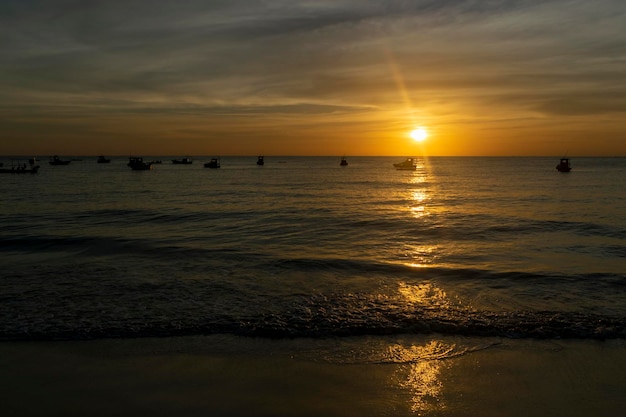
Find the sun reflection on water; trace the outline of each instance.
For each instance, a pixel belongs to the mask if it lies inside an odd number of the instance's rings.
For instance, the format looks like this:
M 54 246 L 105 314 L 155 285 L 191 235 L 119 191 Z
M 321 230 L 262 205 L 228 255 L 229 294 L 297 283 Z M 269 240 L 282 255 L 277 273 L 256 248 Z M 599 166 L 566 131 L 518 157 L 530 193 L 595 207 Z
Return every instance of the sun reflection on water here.
M 411 227 L 414 231 L 404 243 L 406 248 L 405 255 L 409 259 L 408 266 L 415 267 L 422 267 L 433 264 L 436 259 L 439 252 L 439 246 L 427 241 L 420 231 L 431 229 L 437 220 L 436 216 L 437 208 L 433 206 L 432 202 L 433 198 L 433 178 L 428 172 L 425 160 L 423 160 L 418 163 L 416 169 L 408 179 L 406 183 L 406 189 L 404 192 L 405 200 L 408 205 L 404 208 L 415 221 Z
M 456 345 L 435 340 L 422 344 L 412 344 L 408 345 L 394 344 L 388 347 L 387 355 L 390 362 L 403 364 L 398 370 L 398 385 L 410 393 L 410 410 L 418 416 L 445 409 L 445 404 L 443 396 L 443 385 L 441 374 L 446 365 L 443 360 L 464 353 Z M 429 282 L 414 284 L 399 282 L 397 291 L 402 304 L 430 308 L 444 309 L 450 306 L 450 301 L 446 292 L 441 288 Z M 431 215 L 429 204 L 432 200 L 431 180 L 427 172 L 426 163 L 422 161 L 408 181 L 408 193 L 407 198 L 409 205 L 408 210 L 412 217 L 421 221 L 427 221 L 425 217 Z M 433 263 L 438 247 L 437 245 L 420 245 L 413 248 L 409 255 L 412 261 L 406 264 L 412 267 L 424 267 Z
M 429 197 L 425 190 L 414 190 L 412 193 L 412 205 L 410 208 L 410 210 L 414 216 L 414 217 L 419 218 L 424 216 L 430 214 L 426 209 L 425 203 L 429 198 Z
M 410 365 L 407 379 L 399 385 L 404 388 L 408 389 L 411 393 L 411 411 L 419 415 L 425 412 L 445 408 L 445 405 L 441 397 L 443 385 L 439 378 L 441 370 L 441 362 L 425 361 Z
M 437 253 L 439 246 L 437 245 L 421 245 L 415 248 L 411 247 L 407 248 L 407 252 L 405 256 L 410 258 L 410 262 L 406 262 L 405 265 L 410 267 L 417 268 L 421 268 L 426 267 L 433 264 L 436 260 L 438 258 Z
M 398 385 L 410 393 L 410 410 L 418 415 L 437 410 L 443 410 L 445 406 L 443 395 L 444 387 L 440 376 L 446 364 L 441 360 L 461 354 L 457 349 L 456 345 L 437 341 L 431 341 L 422 346 L 416 345 L 407 346 L 395 345 L 389 347 L 389 355 L 396 362 L 406 364 L 397 370 Z
M 410 410 L 418 415 L 437 410 L 441 410 L 445 408 L 443 397 L 443 384 L 441 380 L 441 374 L 444 364 L 441 360 L 461 354 L 455 345 L 434 340 L 422 345 L 415 345 L 405 346 L 397 344 L 390 346 L 388 350 L 389 357 L 393 362 L 406 364 L 399 369 L 399 386 L 410 393 Z M 401 281 L 398 285 L 398 293 L 405 303 L 429 307 L 445 308 L 449 306 L 449 298 L 444 290 L 431 283 L 409 284 Z
M 415 218 L 420 218 L 429 214 L 430 214 L 426 207 L 427 204 L 431 197 L 427 191 L 428 187 L 427 175 L 423 169 L 415 171 L 413 176 L 409 180 L 410 185 L 415 188 L 411 190 L 409 195 L 410 205 L 409 209 Z
M 406 303 L 425 305 L 430 307 L 434 306 L 438 306 L 440 307 L 449 305 L 449 298 L 444 290 L 430 283 L 421 283 L 416 285 L 412 284 L 408 284 L 404 282 L 400 282 L 398 285 L 398 291 L 400 295 Z

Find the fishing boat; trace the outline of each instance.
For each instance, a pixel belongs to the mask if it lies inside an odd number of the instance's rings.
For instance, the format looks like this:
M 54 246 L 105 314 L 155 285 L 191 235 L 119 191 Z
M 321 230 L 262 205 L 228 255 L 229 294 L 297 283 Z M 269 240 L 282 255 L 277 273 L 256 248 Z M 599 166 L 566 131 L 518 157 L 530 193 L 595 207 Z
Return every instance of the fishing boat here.
M 111 159 L 106 158 L 102 155 L 100 155 L 97 160 L 97 163 L 110 163 L 111 161 Z
M 398 170 L 416 170 L 416 168 L 417 164 L 415 159 L 413 158 L 408 158 L 404 161 L 399 163 L 393 163 L 394 167 Z
M 256 164 L 259 166 L 263 166 L 264 164 L 264 156 L 258 156 L 258 158 Z
M 71 161 L 69 160 L 61 160 L 58 155 L 55 155 L 51 157 L 49 162 L 51 166 L 52 165 L 69 165 Z
M 220 168 L 220 162 L 219 158 L 212 158 L 209 162 L 205 163 L 204 162 L 204 167 L 207 168 Z
M 348 161 L 347 163 L 346 157 L 342 157 L 340 162 L 340 166 L 348 166 Z
M 559 163 L 556 167 L 556 169 L 560 172 L 569 172 L 571 171 L 571 167 L 569 163 L 569 159 L 567 158 L 561 158 Z
M 129 157 L 129 161 L 127 165 L 132 169 L 135 170 L 141 170 L 139 171 L 147 170 L 151 170 L 152 168 L 152 162 L 144 162 L 142 157 Z
M 171 160 L 173 164 L 192 164 L 193 162 L 194 161 L 190 158 L 186 157 L 179 160 L 177 159 L 173 159 Z
M 32 174 L 37 173 L 40 167 L 36 162 L 36 158 L 29 159 L 29 164 L 30 168 L 28 168 L 26 164 L 18 161 L 12 161 L 12 165 L 11 168 L 3 168 L 3 165 L 0 165 L 0 173 L 15 174 L 23 174 L 30 173 Z

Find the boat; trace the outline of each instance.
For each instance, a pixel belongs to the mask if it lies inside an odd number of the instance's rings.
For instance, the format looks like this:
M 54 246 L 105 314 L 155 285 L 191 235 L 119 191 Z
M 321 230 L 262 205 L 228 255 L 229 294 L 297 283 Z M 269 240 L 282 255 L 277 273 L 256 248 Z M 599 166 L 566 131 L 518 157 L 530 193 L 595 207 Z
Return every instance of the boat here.
M 193 162 L 194 161 L 190 158 L 186 157 L 179 160 L 175 159 L 173 159 L 171 160 L 173 164 L 192 164 Z
M 404 161 L 399 163 L 393 163 L 394 167 L 398 170 L 416 170 L 417 164 L 415 159 L 413 158 L 408 158 Z
M 49 159 L 51 160 L 49 161 L 50 165 L 69 165 L 71 161 L 69 160 L 61 160 L 58 155 L 55 155 Z
M 100 155 L 97 160 L 97 163 L 110 163 L 111 161 L 111 159 L 106 158 L 102 155 Z
M 348 164 L 348 163 L 345 157 L 342 157 L 340 162 L 340 166 L 347 166 Z
M 263 166 L 264 164 L 264 156 L 258 156 L 258 158 L 256 164 L 259 166 Z
M 3 165 L 0 165 L 0 173 L 15 174 L 24 174 L 29 173 L 33 174 L 37 173 L 40 167 L 36 162 L 36 158 L 29 159 L 29 164 L 30 168 L 28 168 L 26 164 L 18 161 L 12 161 L 12 165 L 11 168 L 3 168 Z
M 132 169 L 135 170 L 151 170 L 152 168 L 152 162 L 144 162 L 142 157 L 129 157 L 129 161 L 127 165 Z
M 571 167 L 569 163 L 569 158 L 561 158 L 559 163 L 556 167 L 556 169 L 560 172 L 569 172 L 571 171 Z
M 212 158 L 209 162 L 205 163 L 204 166 L 206 168 L 220 168 L 220 162 L 219 158 Z

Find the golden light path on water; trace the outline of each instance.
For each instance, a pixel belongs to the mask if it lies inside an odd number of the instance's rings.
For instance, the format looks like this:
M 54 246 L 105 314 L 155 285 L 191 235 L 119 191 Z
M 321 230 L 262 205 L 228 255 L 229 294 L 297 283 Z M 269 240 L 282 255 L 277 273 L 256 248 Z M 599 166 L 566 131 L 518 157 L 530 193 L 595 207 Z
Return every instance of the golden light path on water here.
M 440 376 L 444 365 L 443 360 L 460 354 L 457 350 L 456 345 L 433 340 L 422 345 L 412 344 L 408 346 L 396 344 L 389 347 L 389 356 L 392 361 L 404 364 L 398 371 L 399 386 L 410 393 L 411 411 L 419 415 L 428 411 L 445 409 L 445 404 L 442 397 L 443 387 Z M 425 283 L 417 285 L 410 285 L 401 281 L 398 288 L 399 297 L 408 305 L 418 305 L 432 307 L 446 308 L 449 303 L 446 292 L 430 283 Z
M 428 171 L 428 161 L 424 158 L 418 158 L 416 168 L 411 174 L 407 181 L 407 193 L 406 198 L 409 203 L 407 208 L 411 216 L 418 221 L 426 221 L 427 217 L 433 215 L 433 209 L 430 204 L 433 198 L 433 192 L 432 187 L 434 180 Z M 438 245 L 429 244 L 412 245 L 407 247 L 407 256 L 409 259 L 406 263 L 407 266 L 414 267 L 423 267 L 432 265 L 437 258 Z
M 418 415 L 432 411 L 445 409 L 445 403 L 443 399 L 443 386 L 441 375 L 444 364 L 443 359 L 461 354 L 457 349 L 456 345 L 433 340 L 423 345 L 414 345 L 404 346 L 397 344 L 389 347 L 389 355 L 395 362 L 405 364 L 398 371 L 399 386 L 410 393 L 410 410 Z M 432 189 L 429 184 L 432 180 L 427 171 L 426 160 L 420 160 L 408 182 L 409 194 L 409 211 L 413 218 L 420 220 L 431 214 L 429 203 L 432 199 Z M 447 308 L 450 303 L 445 291 L 431 283 L 411 284 L 400 282 L 398 288 L 399 297 L 407 305 L 425 306 L 429 308 Z M 424 267 L 433 264 L 437 254 L 437 245 L 426 244 L 414 247 L 409 255 L 411 259 L 406 265 L 413 267 Z
M 448 360 L 465 354 L 475 349 L 442 340 L 417 338 L 409 339 L 388 345 L 376 354 L 370 352 L 370 361 L 399 364 L 398 370 L 394 374 L 391 383 L 407 393 L 410 411 L 418 415 L 427 415 L 433 413 L 445 413 L 445 371 L 450 369 L 455 362 Z M 416 170 L 400 174 L 406 186 L 396 198 L 406 201 L 406 205 L 401 208 L 416 223 L 411 229 L 417 233 L 422 227 L 426 228 L 439 211 L 446 209 L 436 205 L 437 179 L 430 173 L 427 158 L 417 158 Z M 392 301 L 408 311 L 439 310 L 445 316 L 445 310 L 450 308 L 453 302 L 447 292 L 432 282 L 403 282 L 398 283 L 396 299 Z M 403 264 L 412 268 L 425 268 L 437 265 L 441 246 L 417 235 L 404 242 L 406 259 Z

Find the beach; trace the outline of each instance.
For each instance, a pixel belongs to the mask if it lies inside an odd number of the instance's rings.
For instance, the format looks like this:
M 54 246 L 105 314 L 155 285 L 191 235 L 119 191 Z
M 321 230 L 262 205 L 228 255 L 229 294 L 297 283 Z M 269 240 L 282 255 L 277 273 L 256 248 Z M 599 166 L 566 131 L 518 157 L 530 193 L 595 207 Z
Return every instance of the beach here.
M 557 172 L 553 158 L 420 158 L 414 170 L 395 170 L 400 158 L 352 157 L 344 168 L 336 157 L 267 157 L 261 168 L 254 157 L 223 157 L 220 170 L 207 170 L 201 165 L 160 164 L 150 171 L 135 172 L 126 165 L 128 158 L 114 157 L 108 165 L 86 158 L 66 166 L 43 166 L 37 175 L 10 176 L 0 186 L 5 203 L 0 214 L 0 371 L 2 416 L 447 416 L 614 416 L 626 409 L 626 329 L 624 179 L 625 158 L 577 158 L 571 173 Z
M 216 335 L 211 336 L 58 342 L 5 342 L 0 345 L 2 392 L 2 414 L 9 416 L 134 416 L 139 415 L 162 416 L 418 416 L 615 416 L 626 410 L 626 345 L 625 341 L 470 339 L 436 337 L 386 338 L 374 341 L 369 338 L 314 340 L 272 340 Z M 373 352 L 373 346 L 387 346 L 387 352 Z

